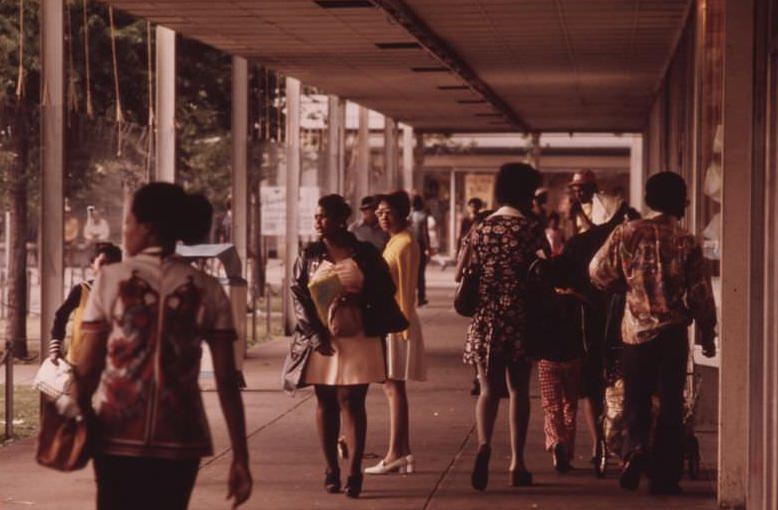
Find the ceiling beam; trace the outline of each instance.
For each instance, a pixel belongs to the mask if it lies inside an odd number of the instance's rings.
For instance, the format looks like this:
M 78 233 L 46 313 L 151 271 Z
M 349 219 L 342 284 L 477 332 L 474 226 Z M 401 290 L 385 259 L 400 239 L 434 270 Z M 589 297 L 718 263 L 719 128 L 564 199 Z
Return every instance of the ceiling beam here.
M 435 58 L 453 72 L 460 76 L 474 92 L 478 93 L 498 110 L 503 113 L 510 124 L 518 130 L 526 133 L 531 131 L 530 126 L 499 96 L 495 93 L 457 53 L 442 39 L 429 28 L 408 6 L 403 0 L 372 0 L 373 4 L 380 8 L 411 35 Z

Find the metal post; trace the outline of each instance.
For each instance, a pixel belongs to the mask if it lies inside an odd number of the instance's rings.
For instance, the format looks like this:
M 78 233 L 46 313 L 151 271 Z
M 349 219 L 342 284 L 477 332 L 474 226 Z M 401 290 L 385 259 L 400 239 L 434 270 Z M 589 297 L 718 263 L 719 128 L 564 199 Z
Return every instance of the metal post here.
M 64 280 L 64 190 L 63 185 L 64 173 L 64 3 L 60 0 L 42 0 L 41 5 L 41 51 L 43 90 L 44 94 L 41 98 L 41 160 L 42 164 L 41 179 L 41 196 L 47 198 L 41 201 L 39 255 L 38 260 L 41 291 L 40 340 L 40 355 L 42 360 L 48 349 L 49 330 L 55 312 L 62 300 Z
M 247 162 L 248 148 L 248 65 L 246 59 L 233 56 L 232 61 L 232 106 L 231 110 L 232 150 L 232 240 L 239 255 L 243 270 L 241 275 L 246 275 L 248 245 L 247 241 L 248 227 L 248 198 L 249 194 Z
M 175 137 L 175 111 L 176 89 L 175 85 L 176 69 L 176 34 L 173 30 L 157 25 L 156 30 L 156 125 L 156 162 L 155 181 L 176 182 L 175 156 L 176 152 Z
M 283 305 L 285 332 L 288 336 L 294 328 L 294 318 L 291 312 L 291 293 L 289 289 L 289 284 L 293 279 L 293 265 L 298 255 L 299 231 L 299 197 L 301 161 L 300 148 L 300 94 L 301 84 L 299 80 L 287 77 L 286 82 L 287 117 L 287 131 L 286 135 L 287 147 L 286 184 L 286 197 L 285 268 L 285 279 L 283 289 L 284 301 Z
M 370 194 L 370 170 L 369 119 L 369 110 L 363 106 L 359 106 L 359 120 L 357 146 L 356 171 L 356 200 L 360 200 L 364 197 Z
M 13 435 L 13 418 L 14 414 L 13 403 L 14 397 L 13 390 L 14 386 L 13 377 L 13 339 L 6 339 L 4 355 L 5 373 L 5 403 L 4 407 L 5 427 L 5 439 L 11 439 Z
M 455 259 L 456 255 L 456 243 L 457 229 L 456 220 L 458 208 L 457 197 L 457 176 L 456 172 L 453 168 L 450 173 L 450 194 L 449 233 L 448 246 L 449 256 Z
M 403 146 L 402 159 L 403 163 L 402 176 L 402 187 L 410 194 L 413 190 L 413 168 L 414 164 L 413 143 L 413 127 L 404 124 L 402 128 L 403 136 Z
M 384 138 L 384 161 L 385 181 L 386 191 L 390 192 L 398 188 L 398 179 L 397 158 L 398 154 L 397 137 L 397 124 L 395 120 L 389 117 L 385 117 Z
M 272 286 L 269 284 L 267 284 L 265 293 L 266 305 L 266 338 L 270 339 L 272 336 L 272 308 L 271 304 L 272 298 Z
M 762 283 L 753 274 L 758 268 L 751 266 L 752 251 L 764 249 L 763 236 L 751 237 L 751 225 L 755 218 L 752 211 L 752 180 L 754 173 L 754 46 L 754 0 L 724 0 L 724 34 L 723 135 L 722 171 L 723 179 L 722 213 L 721 304 L 722 313 L 720 329 L 719 410 L 719 460 L 718 499 L 720 505 L 733 508 L 746 506 L 749 482 L 749 436 L 750 416 L 760 416 L 761 408 L 750 409 L 749 403 L 758 389 L 749 386 L 751 371 L 758 370 L 758 364 L 749 360 L 750 342 L 757 339 L 750 320 L 754 304 L 749 301 L 754 286 Z
M 643 142 L 642 135 L 633 135 L 630 153 L 630 185 L 629 202 L 631 207 L 638 211 L 643 210 L 643 201 L 645 178 L 645 171 L 643 163 Z
M 342 107 L 343 101 L 336 96 L 332 95 L 328 97 L 328 112 L 327 123 L 328 137 L 327 184 L 329 193 L 342 193 L 341 168 L 341 138 L 343 133 L 342 126 L 343 122 L 342 111 Z

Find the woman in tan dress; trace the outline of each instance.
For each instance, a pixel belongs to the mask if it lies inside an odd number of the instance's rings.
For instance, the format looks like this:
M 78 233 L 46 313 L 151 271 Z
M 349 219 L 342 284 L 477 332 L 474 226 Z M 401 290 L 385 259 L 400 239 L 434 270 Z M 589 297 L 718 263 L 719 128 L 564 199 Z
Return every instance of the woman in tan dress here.
M 294 389 L 313 384 L 317 400 L 316 420 L 326 464 L 325 477 L 325 490 L 330 493 L 340 492 L 341 483 L 338 459 L 338 443 L 342 416 L 346 443 L 348 447 L 348 475 L 345 490 L 347 497 L 359 497 L 362 485 L 361 461 L 364 450 L 367 423 L 365 400 L 369 383 L 385 381 L 386 373 L 382 337 L 389 332 L 408 327 L 393 299 L 394 289 L 388 270 L 377 249 L 369 243 L 359 242 L 345 227 L 352 210 L 340 195 L 329 195 L 320 199 L 315 216 L 315 226 L 320 239 L 306 247 L 296 264 L 292 291 L 297 323 L 284 375 L 286 389 Z M 351 323 L 352 331 L 340 335 L 331 318 L 335 305 L 344 301 L 353 303 L 358 318 Z M 305 358 L 307 352 L 298 381 L 293 380 L 295 360 Z

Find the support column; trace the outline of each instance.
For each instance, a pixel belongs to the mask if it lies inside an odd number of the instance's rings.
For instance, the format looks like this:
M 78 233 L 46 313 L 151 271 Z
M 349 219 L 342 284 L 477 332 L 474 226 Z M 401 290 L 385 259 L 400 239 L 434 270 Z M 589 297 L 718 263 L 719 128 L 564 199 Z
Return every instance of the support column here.
M 754 0 L 725 0 L 723 116 L 724 141 L 723 152 L 722 247 L 721 271 L 722 275 L 722 313 L 720 329 L 721 343 L 719 422 L 719 464 L 718 496 L 720 505 L 728 507 L 745 507 L 746 501 L 749 466 L 748 452 L 749 406 L 750 395 L 749 380 L 749 346 L 752 334 L 750 320 L 752 310 L 750 300 L 752 271 L 751 252 L 759 248 L 752 246 L 751 226 L 753 218 L 751 185 L 754 171 L 753 151 L 754 123 L 753 83 L 754 39 Z
M 176 182 L 175 155 L 176 155 L 175 134 L 176 63 L 176 34 L 173 30 L 157 25 L 156 32 L 156 157 L 155 181 Z
M 357 146 L 356 173 L 356 200 L 359 201 L 364 197 L 370 194 L 370 156 L 369 133 L 369 110 L 363 106 L 359 106 L 359 120 Z
M 50 329 L 55 312 L 61 303 L 64 293 L 64 263 L 63 248 L 64 238 L 64 63 L 64 3 L 60 0 L 42 0 L 41 5 L 41 52 L 43 91 L 41 110 L 41 145 L 42 149 L 41 194 L 46 200 L 41 200 L 39 250 L 39 274 L 41 287 L 40 354 L 41 360 L 47 355 Z
M 292 312 L 291 294 L 289 289 L 293 276 L 293 266 L 298 256 L 299 244 L 299 197 L 301 164 L 300 157 L 300 95 L 301 85 L 299 80 L 286 77 L 286 102 L 287 106 L 286 133 L 287 153 L 286 176 L 286 221 L 285 244 L 285 260 L 284 264 L 285 278 L 283 287 L 284 297 L 284 321 L 286 334 L 290 335 L 293 330 L 295 321 Z
M 630 152 L 630 183 L 629 202 L 631 207 L 638 211 L 643 211 L 643 204 L 645 181 L 645 176 L 643 152 L 643 137 L 640 135 L 633 135 Z
M 335 193 L 342 194 L 341 163 L 342 159 L 341 152 L 343 129 L 342 130 L 344 119 L 342 113 L 343 102 L 338 96 L 330 95 L 328 99 L 328 113 L 327 122 L 328 142 L 327 179 L 328 193 Z
M 402 158 L 403 162 L 402 175 L 402 186 L 405 191 L 411 194 L 413 190 L 413 169 L 414 163 L 413 142 L 414 136 L 412 127 L 407 125 L 403 125 L 402 130 L 403 139 L 402 140 L 403 145 Z
M 456 222 L 458 208 L 457 197 L 458 192 L 457 187 L 457 174 L 454 168 L 450 173 L 450 185 L 449 192 L 450 196 L 449 213 L 449 234 L 448 245 L 449 257 L 456 258 L 456 253 L 457 221 Z
M 233 56 L 232 61 L 232 93 L 231 116 L 232 151 L 232 228 L 231 237 L 244 268 L 247 262 L 248 192 L 248 176 L 247 165 L 248 143 L 248 65 L 246 59 Z
M 385 117 L 384 138 L 384 160 L 385 182 L 386 191 L 390 192 L 398 189 L 398 161 L 397 124 L 395 120 L 389 117 Z

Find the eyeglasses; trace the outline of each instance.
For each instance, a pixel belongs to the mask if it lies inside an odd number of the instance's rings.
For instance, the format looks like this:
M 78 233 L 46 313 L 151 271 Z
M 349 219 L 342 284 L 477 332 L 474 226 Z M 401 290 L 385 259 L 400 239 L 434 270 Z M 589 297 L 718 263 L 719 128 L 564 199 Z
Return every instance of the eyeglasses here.
M 380 217 L 385 216 L 389 216 L 393 213 L 391 208 L 387 208 L 379 207 L 380 208 L 376 209 L 375 214 Z

